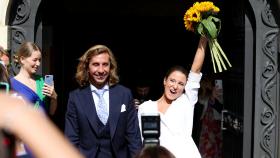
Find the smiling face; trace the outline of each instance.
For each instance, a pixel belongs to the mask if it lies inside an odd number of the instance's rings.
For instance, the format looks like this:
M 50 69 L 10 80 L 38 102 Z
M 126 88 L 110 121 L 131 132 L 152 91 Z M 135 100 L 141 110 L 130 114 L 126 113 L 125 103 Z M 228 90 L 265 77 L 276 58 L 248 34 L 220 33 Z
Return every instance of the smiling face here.
M 164 94 L 165 98 L 171 101 L 175 100 L 176 99 L 181 96 L 181 95 L 184 91 L 184 88 L 186 84 L 187 80 L 187 78 L 185 74 L 180 71 L 173 71 L 171 74 L 164 79 Z
M 98 88 L 102 88 L 106 83 L 108 80 L 110 69 L 110 65 L 109 54 L 107 53 L 101 53 L 103 54 L 99 54 L 92 57 L 89 62 L 88 69 L 89 77 L 92 84 Z
M 28 72 L 30 74 L 35 74 L 38 70 L 39 67 L 41 63 L 41 52 L 37 50 L 38 51 L 33 51 L 29 57 L 24 57 L 22 56 L 20 60 L 21 64 L 21 68 Z

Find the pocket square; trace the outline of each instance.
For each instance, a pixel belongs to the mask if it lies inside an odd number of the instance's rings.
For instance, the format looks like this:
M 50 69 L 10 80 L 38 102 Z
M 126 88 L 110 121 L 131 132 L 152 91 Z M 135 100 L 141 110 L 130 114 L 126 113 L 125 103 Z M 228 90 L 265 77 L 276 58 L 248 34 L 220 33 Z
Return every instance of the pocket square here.
M 124 103 L 121 107 L 121 112 L 125 112 L 126 110 L 126 105 Z

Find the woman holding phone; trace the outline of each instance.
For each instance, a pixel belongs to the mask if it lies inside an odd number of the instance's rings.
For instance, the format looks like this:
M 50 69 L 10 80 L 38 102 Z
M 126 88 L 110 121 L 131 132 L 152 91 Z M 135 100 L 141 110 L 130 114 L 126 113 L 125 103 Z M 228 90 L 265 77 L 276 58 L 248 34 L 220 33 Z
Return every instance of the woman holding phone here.
M 57 107 L 57 95 L 54 88 L 54 85 L 50 83 L 46 84 L 42 76 L 36 74 L 37 70 L 38 70 L 41 63 L 41 52 L 38 46 L 31 42 L 23 43 L 14 57 L 15 59 L 14 61 L 16 65 L 20 67 L 19 73 L 15 77 L 11 78 L 11 86 L 13 90 L 17 92 L 21 95 L 26 99 L 32 103 L 35 104 L 35 108 L 41 108 L 48 114 L 52 116 L 55 112 Z
M 34 108 L 39 109 L 45 112 L 46 114 L 51 116 L 54 115 L 57 107 L 57 93 L 55 92 L 54 85 L 50 85 L 45 83 L 42 76 L 36 74 L 37 70 L 38 70 L 41 63 L 41 52 L 38 46 L 31 42 L 24 42 L 20 47 L 18 51 L 14 57 L 15 59 L 14 61 L 16 65 L 20 67 L 19 73 L 14 77 L 10 79 L 12 90 L 16 92 L 21 96 L 30 102 L 34 104 Z M 32 157 L 30 153 L 30 157 Z M 28 149 L 27 152 L 28 154 Z

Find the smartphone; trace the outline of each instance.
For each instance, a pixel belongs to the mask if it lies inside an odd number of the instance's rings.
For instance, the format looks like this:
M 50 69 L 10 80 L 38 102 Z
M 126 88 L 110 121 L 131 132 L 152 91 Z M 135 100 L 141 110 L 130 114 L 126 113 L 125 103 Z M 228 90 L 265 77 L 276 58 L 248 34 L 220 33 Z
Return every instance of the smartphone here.
M 10 89 L 9 84 L 5 82 L 0 82 L 0 90 L 6 90 L 4 91 L 8 94 Z
M 53 75 L 45 75 L 45 77 L 44 82 L 49 85 L 52 86 L 53 84 Z
M 217 88 L 218 89 L 223 89 L 223 85 L 222 80 L 218 79 L 219 80 L 215 80 L 215 85 Z

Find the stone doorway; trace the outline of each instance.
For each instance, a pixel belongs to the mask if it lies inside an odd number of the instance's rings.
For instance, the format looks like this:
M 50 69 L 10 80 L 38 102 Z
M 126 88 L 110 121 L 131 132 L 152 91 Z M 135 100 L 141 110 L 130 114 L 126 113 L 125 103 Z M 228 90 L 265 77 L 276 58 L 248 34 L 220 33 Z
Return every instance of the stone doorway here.
M 10 51 L 14 52 L 22 41 L 27 40 L 33 41 L 42 47 L 45 54 L 41 74 L 50 73 L 55 74 L 57 91 L 60 95 L 60 106 L 56 122 L 63 130 L 64 113 L 66 106 L 69 91 L 75 88 L 74 75 L 78 57 L 94 44 L 101 43 L 108 45 L 116 55 L 119 63 L 122 83 L 130 87 L 134 86 L 132 81 L 137 75 L 138 69 L 146 73 L 148 77 L 153 78 L 154 89 L 156 89 L 155 98 L 161 93 L 162 78 L 166 69 L 173 64 L 186 64 L 191 62 L 194 52 L 197 38 L 192 34 L 185 31 L 183 27 L 182 16 L 189 2 L 154 1 L 112 2 L 107 6 L 107 2 L 89 1 L 82 3 L 73 0 L 58 2 L 52 0 L 32 1 L 28 0 L 14 1 L 10 0 L 7 21 L 9 28 Z M 223 11 L 222 15 L 223 25 L 220 40 L 231 60 L 234 67 L 229 71 L 219 76 L 224 80 L 224 98 L 227 110 L 242 121 L 244 127 L 241 132 L 227 129 L 224 132 L 224 157 L 230 158 L 251 157 L 277 157 L 279 127 L 278 126 L 279 83 L 278 56 L 279 52 L 278 43 L 279 22 L 275 20 L 279 12 L 279 5 L 276 1 L 237 1 L 217 2 Z M 213 73 L 211 67 L 204 66 L 204 73 Z M 161 55 L 172 53 L 172 56 Z M 264 85 L 261 83 L 269 83 Z

